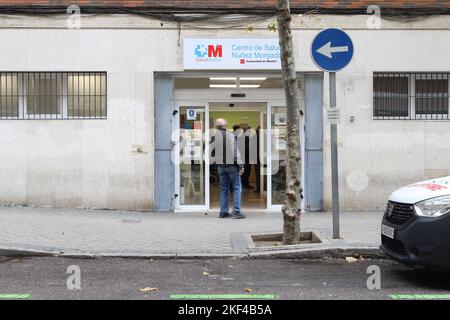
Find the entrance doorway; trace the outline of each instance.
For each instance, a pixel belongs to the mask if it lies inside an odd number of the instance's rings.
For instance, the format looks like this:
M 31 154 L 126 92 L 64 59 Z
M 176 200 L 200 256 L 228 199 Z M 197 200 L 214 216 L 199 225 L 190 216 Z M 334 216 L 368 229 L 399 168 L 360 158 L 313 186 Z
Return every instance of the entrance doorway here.
M 285 169 L 287 157 L 286 130 L 286 108 L 281 103 L 251 102 L 212 102 L 191 104 L 183 103 L 177 105 L 176 116 L 176 127 L 175 166 L 175 204 L 176 210 L 185 211 L 219 210 L 220 204 L 220 182 L 216 167 L 210 161 L 210 134 L 214 127 L 214 123 L 217 118 L 223 118 L 227 119 L 229 131 L 235 127 L 238 141 L 245 141 L 248 136 L 249 144 L 246 151 L 246 143 L 238 143 L 247 173 L 241 177 L 242 189 L 242 202 L 241 207 L 244 212 L 267 209 L 280 210 L 284 202 L 286 175 Z M 255 148 L 257 157 L 252 157 L 252 152 Z
M 252 127 L 253 111 L 264 117 L 258 122 L 266 130 L 261 138 L 265 164 L 261 167 L 263 180 L 262 194 L 257 198 L 250 192 L 244 191 L 243 198 L 248 197 L 244 204 L 248 211 L 256 211 L 261 207 L 267 210 L 279 211 L 283 202 L 285 186 L 285 172 L 284 167 L 286 156 L 285 131 L 285 97 L 281 79 L 278 74 L 269 74 L 263 75 L 251 74 L 234 76 L 228 73 L 218 74 L 201 74 L 184 72 L 180 74 L 156 74 L 155 79 L 155 126 L 154 130 L 155 146 L 155 210 L 161 211 L 192 212 L 204 212 L 218 207 L 217 201 L 218 195 L 210 179 L 209 146 L 210 130 L 213 126 L 214 112 L 226 112 L 225 117 L 238 116 L 240 111 L 249 112 L 250 116 L 242 115 L 236 120 L 228 120 L 231 127 L 234 121 L 244 126 L 248 125 Z M 302 130 L 301 152 L 302 162 L 302 183 L 305 187 L 302 209 L 319 212 L 323 207 L 323 81 L 322 74 L 312 73 L 298 74 L 301 91 L 301 102 L 305 112 L 299 125 Z M 256 166 L 252 166 L 249 181 L 250 186 L 256 187 Z
M 233 103 L 209 103 L 209 128 L 214 128 L 214 123 L 216 119 L 221 118 L 226 119 L 228 124 L 228 129 L 233 131 L 239 141 L 242 141 L 240 151 L 244 165 L 245 172 L 241 177 L 241 184 L 242 188 L 241 197 L 241 207 L 243 211 L 255 209 L 266 209 L 267 205 L 267 177 L 265 173 L 267 169 L 267 153 L 265 149 L 266 142 L 267 116 L 267 104 L 254 102 L 252 103 Z M 220 182 L 216 165 L 210 164 L 210 209 L 215 211 L 220 209 Z M 249 155 L 253 151 L 254 155 Z

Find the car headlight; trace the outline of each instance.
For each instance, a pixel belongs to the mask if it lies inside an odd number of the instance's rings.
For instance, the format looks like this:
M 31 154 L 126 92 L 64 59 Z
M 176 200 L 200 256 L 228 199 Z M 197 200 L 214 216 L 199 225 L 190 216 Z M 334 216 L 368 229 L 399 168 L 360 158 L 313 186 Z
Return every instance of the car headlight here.
M 444 196 L 430 199 L 420 202 L 415 205 L 415 210 L 418 216 L 427 217 L 439 217 L 450 213 L 450 196 Z

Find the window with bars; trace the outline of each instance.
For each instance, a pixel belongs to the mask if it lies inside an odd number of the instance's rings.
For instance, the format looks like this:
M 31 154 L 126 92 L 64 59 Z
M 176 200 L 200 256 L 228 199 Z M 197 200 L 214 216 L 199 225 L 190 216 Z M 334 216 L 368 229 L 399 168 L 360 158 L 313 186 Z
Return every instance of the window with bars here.
M 393 119 L 422 120 L 450 120 L 450 103 L 449 94 L 450 90 L 449 73 L 374 73 L 373 82 L 373 113 L 374 119 Z
M 107 119 L 107 83 L 106 72 L 0 72 L 0 119 Z

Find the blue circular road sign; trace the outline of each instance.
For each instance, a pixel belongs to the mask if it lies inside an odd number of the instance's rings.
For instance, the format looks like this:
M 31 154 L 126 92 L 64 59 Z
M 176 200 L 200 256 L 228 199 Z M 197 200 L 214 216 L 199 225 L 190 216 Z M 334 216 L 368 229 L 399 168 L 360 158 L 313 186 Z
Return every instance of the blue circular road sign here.
M 347 66 L 353 57 L 354 47 L 351 38 L 343 31 L 339 29 L 332 28 L 321 31 L 313 41 L 311 49 L 311 55 L 314 62 L 320 69 L 330 72 L 335 72 L 340 70 Z

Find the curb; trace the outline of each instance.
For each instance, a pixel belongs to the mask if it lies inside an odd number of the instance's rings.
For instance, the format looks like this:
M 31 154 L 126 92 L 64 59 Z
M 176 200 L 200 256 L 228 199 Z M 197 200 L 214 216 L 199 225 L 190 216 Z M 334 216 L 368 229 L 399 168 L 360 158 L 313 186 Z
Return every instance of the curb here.
M 281 259 L 303 259 L 307 260 L 324 259 L 343 259 L 347 257 L 361 257 L 367 259 L 383 259 L 387 257 L 382 250 L 377 247 L 329 247 L 327 248 L 317 248 L 292 250 L 288 250 L 265 252 L 252 252 L 248 254 L 248 258 L 259 259 L 270 259 L 274 258 Z
M 56 257 L 78 259 L 98 259 L 115 258 L 138 259 L 187 259 L 226 258 L 245 258 L 248 256 L 244 254 L 236 254 L 232 253 L 228 254 L 210 253 L 191 253 L 187 254 L 167 253 L 147 253 L 119 252 L 86 253 L 84 252 L 68 252 L 49 250 L 39 250 L 27 248 L 0 248 L 0 256 L 7 257 Z
M 377 247 L 327 247 L 323 248 L 311 248 L 283 250 L 273 251 L 275 250 L 253 252 L 224 254 L 205 253 L 191 254 L 176 254 L 144 253 L 140 254 L 132 253 L 101 253 L 95 254 L 71 252 L 51 251 L 35 250 L 15 248 L 0 248 L 0 256 L 11 257 L 56 257 L 78 259 L 100 259 L 113 258 L 136 259 L 226 259 L 299 259 L 312 260 L 332 258 L 336 259 L 348 257 L 362 257 L 368 259 L 382 259 L 388 257 Z

